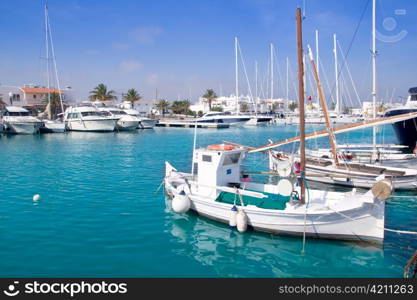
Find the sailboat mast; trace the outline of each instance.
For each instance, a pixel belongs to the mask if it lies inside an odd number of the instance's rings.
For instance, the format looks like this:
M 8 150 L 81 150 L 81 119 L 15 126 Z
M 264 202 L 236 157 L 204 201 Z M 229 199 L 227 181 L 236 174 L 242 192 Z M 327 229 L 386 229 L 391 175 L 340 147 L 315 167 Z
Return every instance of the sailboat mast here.
M 305 121 L 304 114 L 305 116 L 304 105 L 304 79 L 303 81 L 304 74 L 303 53 L 302 30 L 302 22 L 301 9 L 297 8 L 296 12 L 297 28 L 297 43 L 298 65 L 298 73 L 299 95 L 299 108 L 300 130 L 300 161 L 301 165 L 300 168 L 301 176 L 305 176 Z M 300 181 L 301 193 L 300 200 L 303 205 L 305 202 L 305 185 L 303 177 Z
M 317 29 L 316 28 L 315 35 L 315 43 L 316 57 L 317 71 L 318 77 L 320 70 L 319 72 L 320 67 L 319 60 L 319 33 Z M 319 91 L 317 88 L 317 95 L 319 98 Z
M 47 115 L 48 119 L 52 118 L 51 104 L 50 97 L 50 90 L 49 92 L 50 86 L 50 76 L 49 57 L 49 45 L 48 30 L 49 32 L 48 23 L 48 9 L 46 4 L 45 7 L 45 44 L 46 50 L 45 48 L 46 54 L 46 67 L 47 83 L 47 87 L 48 91 L 47 95 L 48 103 Z
M 334 55 L 335 73 L 335 86 L 336 92 L 335 90 L 336 96 L 335 112 L 339 115 L 340 111 L 340 100 L 339 95 L 340 97 L 339 86 L 339 82 L 338 65 L 337 46 L 337 38 L 335 33 L 333 36 L 334 50 L 333 48 Z
M 373 0 L 372 15 L 372 90 L 373 112 L 373 119 L 376 119 L 376 98 L 377 94 L 376 85 L 376 0 Z M 373 127 L 373 152 L 376 153 L 376 127 Z
M 270 91 L 271 100 L 273 99 L 273 95 L 274 81 L 274 62 L 273 49 L 273 45 L 271 42 L 270 47 L 270 51 L 271 63 L 271 67 L 270 72 L 271 76 L 270 81 L 271 79 L 270 86 L 271 84 Z
M 255 103 L 255 113 L 257 113 L 258 103 L 258 63 L 255 59 L 255 100 L 256 98 Z
M 239 104 L 239 97 L 238 78 L 238 39 L 239 38 L 235 37 L 235 85 L 236 103 L 236 113 L 239 114 L 239 109 L 240 111 Z
M 325 121 L 326 128 L 328 132 L 329 140 L 334 160 L 334 162 L 336 165 L 339 163 L 338 159 L 336 146 L 336 142 L 331 126 L 330 120 L 328 114 L 327 106 L 326 102 L 321 83 L 319 77 L 318 71 L 316 65 L 314 61 L 312 52 L 310 47 L 308 47 L 308 50 L 313 73 L 317 86 L 320 104 L 322 109 Z
M 286 61 L 286 95 L 287 105 L 289 101 L 289 60 L 287 56 Z

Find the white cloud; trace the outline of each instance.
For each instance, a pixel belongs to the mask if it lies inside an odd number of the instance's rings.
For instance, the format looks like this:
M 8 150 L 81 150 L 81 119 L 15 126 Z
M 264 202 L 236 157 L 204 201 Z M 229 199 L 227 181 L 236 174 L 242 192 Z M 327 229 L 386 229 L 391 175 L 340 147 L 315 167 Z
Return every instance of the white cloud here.
M 142 44 L 150 44 L 154 43 L 155 40 L 157 36 L 158 36 L 162 33 L 162 29 L 160 27 L 156 26 L 143 26 L 145 27 L 140 27 L 135 29 L 131 31 L 129 35 L 131 39 Z
M 119 67 L 122 72 L 127 73 L 133 72 L 138 70 L 142 67 L 142 63 L 138 61 L 131 60 L 129 61 L 125 61 L 121 62 Z

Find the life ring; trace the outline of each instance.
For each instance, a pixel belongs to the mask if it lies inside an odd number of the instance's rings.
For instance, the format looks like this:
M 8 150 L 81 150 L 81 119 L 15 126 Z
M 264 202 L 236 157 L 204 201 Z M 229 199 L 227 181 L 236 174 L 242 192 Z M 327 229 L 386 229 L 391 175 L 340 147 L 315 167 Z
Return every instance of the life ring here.
M 227 151 L 234 150 L 235 148 L 235 146 L 231 145 L 220 144 L 216 144 L 214 145 L 210 145 L 206 148 L 210 150 L 223 151 Z

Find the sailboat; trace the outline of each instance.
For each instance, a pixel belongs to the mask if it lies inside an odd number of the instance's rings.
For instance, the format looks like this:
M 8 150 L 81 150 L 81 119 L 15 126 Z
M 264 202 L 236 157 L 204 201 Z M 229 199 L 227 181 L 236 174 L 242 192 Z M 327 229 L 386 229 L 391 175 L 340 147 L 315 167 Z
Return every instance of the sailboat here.
M 249 226 L 258 231 L 307 237 L 336 239 L 382 243 L 384 238 L 384 220 L 385 200 L 390 196 L 393 187 L 389 180 L 382 180 L 365 193 L 359 193 L 354 189 L 348 192 L 334 192 L 308 188 L 304 181 L 305 167 L 304 91 L 302 76 L 304 69 L 302 54 L 302 25 L 301 8 L 296 8 L 299 75 L 299 93 L 301 148 L 301 161 L 300 176 L 291 180 L 283 179 L 276 185 L 253 182 L 242 176 L 242 162 L 249 149 L 244 147 L 224 144 L 210 145 L 193 151 L 192 168 L 191 173 L 179 172 L 167 161 L 164 182 L 167 195 L 172 199 L 171 206 L 175 212 L 184 213 L 191 209 L 201 215 L 237 228 L 238 232 L 245 232 Z
M 41 133 L 60 133 L 65 132 L 65 125 L 62 119 L 52 120 L 51 103 L 50 73 L 50 64 L 49 66 L 50 58 L 50 49 L 52 55 L 53 65 L 55 72 L 56 81 L 58 88 L 56 91 L 59 97 L 62 118 L 63 117 L 64 109 L 62 95 L 62 91 L 60 90 L 60 86 L 57 69 L 54 50 L 50 25 L 49 20 L 48 7 L 49 6 L 45 5 L 45 42 L 46 56 L 46 60 L 47 88 L 48 92 L 47 95 L 48 103 L 46 109 L 47 119 L 43 120 L 44 125 L 40 129 Z
M 319 93 L 320 104 L 324 113 L 327 134 L 331 147 L 332 158 L 322 158 L 310 157 L 306 162 L 309 173 L 305 174 L 308 180 L 352 187 L 371 188 L 376 182 L 382 178 L 389 178 L 393 183 L 396 189 L 400 189 L 413 190 L 417 188 L 417 170 L 413 169 L 383 166 L 368 164 L 361 164 L 354 162 L 350 162 L 351 157 L 341 156 L 338 152 L 336 139 L 327 114 L 327 107 L 322 88 L 318 75 L 311 49 L 309 49 L 309 54 Z M 281 152 L 274 150 L 270 150 L 269 155 L 270 169 L 278 172 L 284 169 L 290 169 L 291 165 L 290 158 Z M 298 157 L 295 162 L 299 162 Z

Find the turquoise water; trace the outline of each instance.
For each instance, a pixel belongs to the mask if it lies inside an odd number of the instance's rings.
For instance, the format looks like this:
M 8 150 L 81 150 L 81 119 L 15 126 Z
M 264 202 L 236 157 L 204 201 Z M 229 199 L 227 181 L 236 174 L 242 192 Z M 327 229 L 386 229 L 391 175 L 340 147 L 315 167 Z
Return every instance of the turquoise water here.
M 168 210 L 162 188 L 157 192 L 164 175 L 164 161 L 168 160 L 180 170 L 190 171 L 193 129 L 158 129 L 131 133 L 73 133 L 35 136 L 0 136 L 0 143 L 0 258 L 0 277 L 246 277 L 334 277 L 375 277 L 402 276 L 403 266 L 417 247 L 417 237 L 387 233 L 384 247 L 325 240 L 307 240 L 305 254 L 301 254 L 302 240 L 298 238 L 282 237 L 252 232 L 238 234 L 224 225 L 204 219 L 193 214 L 177 215 Z M 197 145 L 204 145 L 228 140 L 251 145 L 264 145 L 269 137 L 275 140 L 293 136 L 297 130 L 294 126 L 260 128 L 234 128 L 221 130 L 199 129 Z M 388 203 L 386 213 L 386 228 L 417 230 L 417 198 L 413 199 L 398 198 Z M 246 170 L 267 169 L 267 160 L 263 154 L 248 155 Z M 341 136 L 338 142 L 355 141 L 370 141 L 370 131 Z M 385 142 L 395 142 L 391 127 L 384 129 Z M 40 202 L 32 202 L 33 194 L 41 194 Z M 317 146 L 316 142 L 309 142 L 311 147 Z

